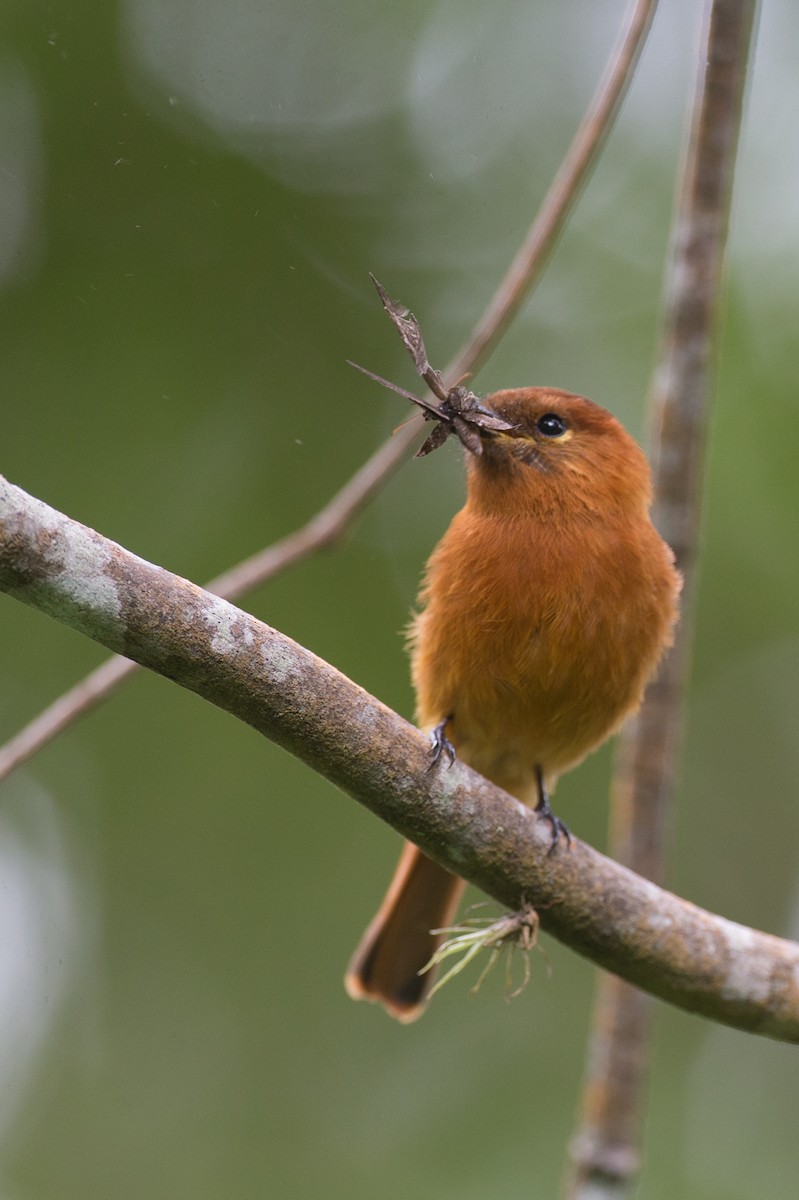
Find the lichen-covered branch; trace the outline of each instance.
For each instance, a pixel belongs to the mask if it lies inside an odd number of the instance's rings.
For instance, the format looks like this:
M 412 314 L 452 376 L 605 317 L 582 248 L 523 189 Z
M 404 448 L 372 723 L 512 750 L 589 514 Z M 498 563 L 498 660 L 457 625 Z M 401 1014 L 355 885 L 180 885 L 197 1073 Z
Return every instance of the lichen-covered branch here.
M 551 826 L 461 763 L 429 772 L 428 742 L 422 734 L 328 664 L 267 625 L 195 585 L 145 561 L 0 479 L 0 589 L 189 689 L 247 723 L 307 763 L 439 860 L 512 909 L 525 897 L 538 909 L 542 927 L 578 952 L 667 1001 L 735 1027 L 799 1043 L 799 946 L 710 914 L 662 890 L 579 842 L 550 855 Z

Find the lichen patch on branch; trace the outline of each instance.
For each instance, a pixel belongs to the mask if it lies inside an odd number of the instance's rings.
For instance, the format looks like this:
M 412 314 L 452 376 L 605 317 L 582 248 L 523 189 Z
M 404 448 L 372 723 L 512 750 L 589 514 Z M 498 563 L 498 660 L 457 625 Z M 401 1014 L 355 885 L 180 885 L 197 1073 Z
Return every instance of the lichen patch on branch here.
M 81 628 L 91 636 L 100 628 L 119 622 L 122 608 L 113 568 L 113 543 L 106 542 L 88 528 L 63 516 L 38 499 L 30 497 L 30 508 L 15 503 L 15 489 L 0 476 L 0 518 L 6 551 L 0 571 L 5 591 L 59 618 L 66 607 L 82 615 Z
M 211 648 L 221 655 L 240 653 L 243 647 L 249 649 L 254 645 L 255 639 L 249 626 L 242 621 L 237 611 L 231 607 L 229 603 L 220 599 L 218 603 L 206 602 L 201 614 L 203 621 L 211 631 Z

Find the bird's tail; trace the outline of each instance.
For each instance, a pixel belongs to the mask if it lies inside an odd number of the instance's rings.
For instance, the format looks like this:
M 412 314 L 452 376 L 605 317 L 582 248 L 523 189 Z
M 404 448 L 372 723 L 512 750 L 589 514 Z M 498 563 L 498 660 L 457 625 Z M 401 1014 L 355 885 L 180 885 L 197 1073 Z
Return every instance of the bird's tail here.
M 464 881 L 442 868 L 410 843 L 406 843 L 390 886 L 377 914 L 367 929 L 351 961 L 345 977 L 345 987 L 352 998 L 381 1002 L 390 1014 L 403 1022 L 409 1022 L 420 1016 L 434 982 L 434 971 L 420 973 L 444 939 L 430 931 L 451 925 L 465 885 Z

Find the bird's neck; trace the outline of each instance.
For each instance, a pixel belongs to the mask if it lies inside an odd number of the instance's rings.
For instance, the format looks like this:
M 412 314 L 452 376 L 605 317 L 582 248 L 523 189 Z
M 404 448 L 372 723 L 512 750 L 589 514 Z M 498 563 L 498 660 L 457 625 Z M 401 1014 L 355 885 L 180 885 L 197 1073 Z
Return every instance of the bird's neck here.
M 469 461 L 467 473 L 468 508 L 476 516 L 509 521 L 524 519 L 561 522 L 584 521 L 599 511 L 596 500 L 583 495 L 582 489 L 568 485 L 572 482 L 550 472 L 512 461 L 499 464 L 481 461 L 477 463 Z

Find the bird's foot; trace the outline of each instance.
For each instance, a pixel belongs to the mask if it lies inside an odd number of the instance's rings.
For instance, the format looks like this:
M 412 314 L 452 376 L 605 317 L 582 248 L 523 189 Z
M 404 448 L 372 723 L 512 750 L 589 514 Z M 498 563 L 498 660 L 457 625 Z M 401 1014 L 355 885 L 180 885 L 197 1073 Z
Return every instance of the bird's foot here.
M 565 838 L 569 846 L 571 846 L 572 838 L 569 828 L 551 809 L 541 767 L 536 767 L 536 773 L 539 799 L 534 811 L 539 816 L 547 820 L 550 824 L 552 832 L 552 839 L 548 854 L 554 853 L 561 837 Z
M 432 729 L 430 736 L 431 746 L 430 750 L 431 760 L 428 770 L 436 766 L 443 756 L 447 757 L 449 767 L 455 761 L 456 755 L 455 747 L 445 734 L 446 726 L 452 717 L 448 716 Z

